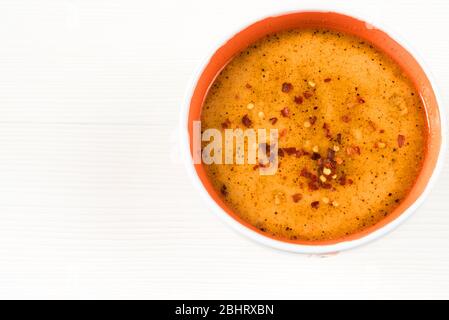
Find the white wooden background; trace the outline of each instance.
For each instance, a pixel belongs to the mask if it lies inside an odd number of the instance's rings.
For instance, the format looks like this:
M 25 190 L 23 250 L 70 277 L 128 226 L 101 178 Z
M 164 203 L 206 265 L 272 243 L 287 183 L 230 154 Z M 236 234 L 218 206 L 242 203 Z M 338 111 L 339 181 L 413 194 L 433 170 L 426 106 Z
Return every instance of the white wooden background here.
M 179 159 L 177 125 L 184 92 L 194 71 L 214 46 L 233 30 L 259 17 L 285 9 L 324 8 L 344 10 L 390 26 L 422 54 L 444 94 L 449 90 L 449 43 L 446 38 L 449 30 L 449 3 L 445 1 L 320 1 L 210 0 L 206 1 L 58 0 L 0 0 L 0 298 L 449 298 L 449 161 L 437 186 L 422 208 L 406 223 L 390 235 L 365 247 L 331 257 L 312 257 L 281 252 L 260 246 L 234 233 L 209 211 L 193 188 Z

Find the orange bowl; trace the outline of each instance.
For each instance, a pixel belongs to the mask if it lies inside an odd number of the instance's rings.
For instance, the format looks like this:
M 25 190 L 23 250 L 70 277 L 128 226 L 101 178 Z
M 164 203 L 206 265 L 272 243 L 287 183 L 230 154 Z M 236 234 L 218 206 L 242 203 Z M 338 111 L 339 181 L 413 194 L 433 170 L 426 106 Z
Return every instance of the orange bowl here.
M 405 46 L 380 29 L 357 18 L 334 12 L 304 11 L 283 14 L 262 19 L 254 23 L 235 34 L 220 47 L 207 62 L 195 80 L 189 93 L 187 99 L 181 125 L 188 167 L 195 184 L 217 214 L 223 218 L 239 231 L 257 241 L 275 248 L 304 253 L 326 253 L 344 250 L 363 244 L 379 237 L 390 231 L 403 221 L 421 204 L 434 181 L 442 165 L 445 138 L 441 112 L 439 105 L 440 99 L 429 78 L 429 74 Z M 393 212 L 375 225 L 345 237 L 329 241 L 311 241 L 289 240 L 271 237 L 243 220 L 225 204 L 216 191 L 207 177 L 203 164 L 193 164 L 192 159 L 193 145 L 192 141 L 194 120 L 199 122 L 203 103 L 210 87 L 218 74 L 234 56 L 251 44 L 269 34 L 290 29 L 310 28 L 312 27 L 326 28 L 351 34 L 368 41 L 394 59 L 408 75 L 413 82 L 422 99 L 427 114 L 427 141 L 424 160 L 422 169 L 412 189 L 407 196 Z

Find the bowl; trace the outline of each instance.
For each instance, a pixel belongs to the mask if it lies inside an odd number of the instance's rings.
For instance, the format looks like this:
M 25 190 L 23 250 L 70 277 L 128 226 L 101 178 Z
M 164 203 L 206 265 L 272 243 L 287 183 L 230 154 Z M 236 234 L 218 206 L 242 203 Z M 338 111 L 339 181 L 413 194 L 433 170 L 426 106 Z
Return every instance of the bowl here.
M 358 18 L 340 13 L 321 11 L 302 11 L 279 14 L 261 19 L 234 34 L 221 45 L 201 67 L 188 90 L 181 118 L 181 130 L 184 156 L 189 174 L 194 184 L 214 212 L 238 232 L 261 244 L 274 248 L 298 253 L 315 254 L 335 253 L 362 245 L 379 238 L 394 229 L 411 215 L 425 199 L 441 170 L 445 147 L 445 123 L 440 104 L 442 100 L 422 61 L 418 61 L 418 55 L 407 46 L 381 29 Z M 326 28 L 351 34 L 370 42 L 393 59 L 409 76 L 420 95 L 424 105 L 427 117 L 427 142 L 422 169 L 412 189 L 398 207 L 386 217 L 372 226 L 340 239 L 324 241 L 285 240 L 269 236 L 243 220 L 224 203 L 207 177 L 203 164 L 193 163 L 193 122 L 199 120 L 203 103 L 210 87 L 217 75 L 235 55 L 257 40 L 269 34 L 285 30 L 312 27 Z

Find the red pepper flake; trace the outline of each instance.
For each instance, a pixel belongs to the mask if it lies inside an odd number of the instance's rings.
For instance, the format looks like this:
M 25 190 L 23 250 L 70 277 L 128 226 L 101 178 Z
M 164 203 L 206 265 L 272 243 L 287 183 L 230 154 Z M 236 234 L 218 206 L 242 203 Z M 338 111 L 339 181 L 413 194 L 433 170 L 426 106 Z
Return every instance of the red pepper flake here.
M 312 182 L 317 182 L 318 180 L 318 176 L 314 174 L 311 174 L 310 179 Z
M 365 102 L 366 101 L 362 98 L 360 96 L 357 100 L 358 103 L 360 104 L 364 104 Z
M 258 167 L 263 168 L 268 168 L 270 165 L 270 163 L 268 162 L 264 164 L 259 162 Z
M 281 115 L 285 117 L 289 117 L 290 115 L 290 111 L 288 107 L 284 107 L 281 111 Z
M 346 185 L 347 179 L 346 181 L 346 176 L 343 175 L 343 177 L 342 175 L 339 179 L 339 184 L 343 186 Z
M 297 158 L 300 158 L 302 156 L 309 155 L 309 153 L 307 151 L 303 150 L 296 150 L 296 153 L 295 154 Z
M 282 138 L 286 136 L 288 131 L 286 128 L 284 128 L 280 131 L 280 135 L 279 133 L 280 138 Z
M 323 80 L 325 81 L 323 82 L 327 82 L 326 83 L 331 81 L 331 78 L 327 78 Z
M 283 149 L 288 155 L 292 155 L 296 154 L 296 150 L 297 151 L 295 147 L 289 147 L 287 148 L 283 148 Z
M 304 98 L 308 99 L 312 97 L 313 96 L 313 92 L 307 91 L 303 92 L 303 94 Z
M 343 115 L 341 118 L 342 121 L 346 123 L 350 122 L 351 120 L 350 116 L 348 115 Z
M 279 118 L 274 117 L 269 119 L 272 125 L 275 125 L 277 123 L 278 119 Z
M 293 195 L 292 196 L 293 202 L 297 203 L 298 202 L 302 199 L 303 195 L 302 197 L 302 194 L 298 193 Z
M 251 89 L 253 87 L 248 83 L 244 86 L 248 89 Z
M 282 92 L 286 93 L 290 92 L 293 88 L 293 85 L 290 83 L 283 83 L 282 86 Z
M 322 186 L 323 189 L 331 189 L 332 187 L 333 186 L 329 183 L 323 183 Z
M 302 104 L 303 102 L 303 97 L 301 96 L 295 96 L 294 98 L 294 102 L 297 104 Z
M 329 148 L 328 149 L 327 153 L 327 157 L 329 160 L 333 160 L 335 159 L 335 155 L 336 153 L 333 149 Z
M 336 165 L 337 165 L 336 161 L 332 159 L 325 159 L 324 162 L 323 166 L 329 169 L 336 169 Z
M 317 117 L 315 116 L 311 116 L 313 117 L 309 117 L 309 121 L 311 125 L 314 125 L 316 123 L 317 119 Z
M 386 130 L 382 129 L 378 131 L 382 134 L 386 132 L 384 131 Z
M 318 153 L 314 152 L 311 157 L 312 160 L 317 160 L 321 159 L 321 155 Z
M 401 134 L 399 134 L 397 139 L 399 148 L 402 148 L 404 146 L 405 142 L 405 136 Z
M 336 136 L 336 137 L 335 141 L 340 144 L 342 143 L 342 137 L 341 133 L 338 133 Z
M 242 122 L 246 127 L 250 127 L 252 123 L 252 122 L 249 118 L 247 114 L 242 117 Z
M 314 191 L 319 190 L 320 186 L 319 182 L 318 181 L 318 176 L 310 172 L 307 168 L 303 168 L 301 171 L 300 176 L 303 177 L 304 177 L 309 180 L 308 185 L 308 187 L 310 191 Z
M 319 208 L 320 202 L 319 201 L 315 201 L 311 203 L 311 207 L 315 209 Z
M 301 171 L 300 176 L 307 178 L 310 178 L 312 174 L 309 172 L 307 168 L 303 168 Z
M 348 179 L 347 181 L 349 185 L 352 185 L 353 184 L 353 180 L 352 179 Z
M 278 156 L 280 157 L 284 157 L 285 155 L 284 150 L 281 148 L 279 148 L 278 151 Z
M 316 181 L 312 181 L 308 183 L 308 187 L 310 191 L 315 191 L 319 190 L 319 186 L 317 182 Z
M 229 128 L 229 127 L 231 124 L 230 120 L 228 119 L 226 119 L 221 125 L 223 129 L 225 129 Z
M 332 176 L 333 174 L 334 169 L 336 169 L 336 162 L 334 160 L 324 159 L 322 166 L 320 169 L 320 170 L 322 173 L 324 169 L 331 169 Z
M 314 174 L 309 171 L 308 170 L 308 169 L 304 167 L 301 171 L 300 176 L 304 177 L 311 180 L 312 181 L 317 181 L 318 179 L 318 177 Z
M 227 196 L 228 195 L 228 191 L 226 185 L 223 184 L 220 190 L 220 191 L 223 196 Z
M 330 127 L 328 123 L 324 123 L 323 126 L 324 131 L 325 129 L 325 136 L 330 139 L 331 138 L 332 138 L 331 132 L 330 131 Z

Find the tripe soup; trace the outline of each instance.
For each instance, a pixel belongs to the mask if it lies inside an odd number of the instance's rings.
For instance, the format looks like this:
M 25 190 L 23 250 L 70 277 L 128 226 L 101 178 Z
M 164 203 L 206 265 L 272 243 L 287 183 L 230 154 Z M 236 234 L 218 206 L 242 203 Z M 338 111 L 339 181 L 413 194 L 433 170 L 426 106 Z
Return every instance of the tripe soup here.
M 204 166 L 211 182 L 229 208 L 242 219 L 268 235 L 281 239 L 310 241 L 338 239 L 358 232 L 375 224 L 390 214 L 408 194 L 420 172 L 426 145 L 426 116 L 420 96 L 406 74 L 394 61 L 366 41 L 344 33 L 322 29 L 298 29 L 270 35 L 258 41 L 232 59 L 217 77 L 209 90 L 201 112 L 202 131 L 211 128 L 226 129 L 275 128 L 279 131 L 278 150 L 279 167 L 275 175 L 264 176 L 259 174 L 258 164 L 213 164 Z

